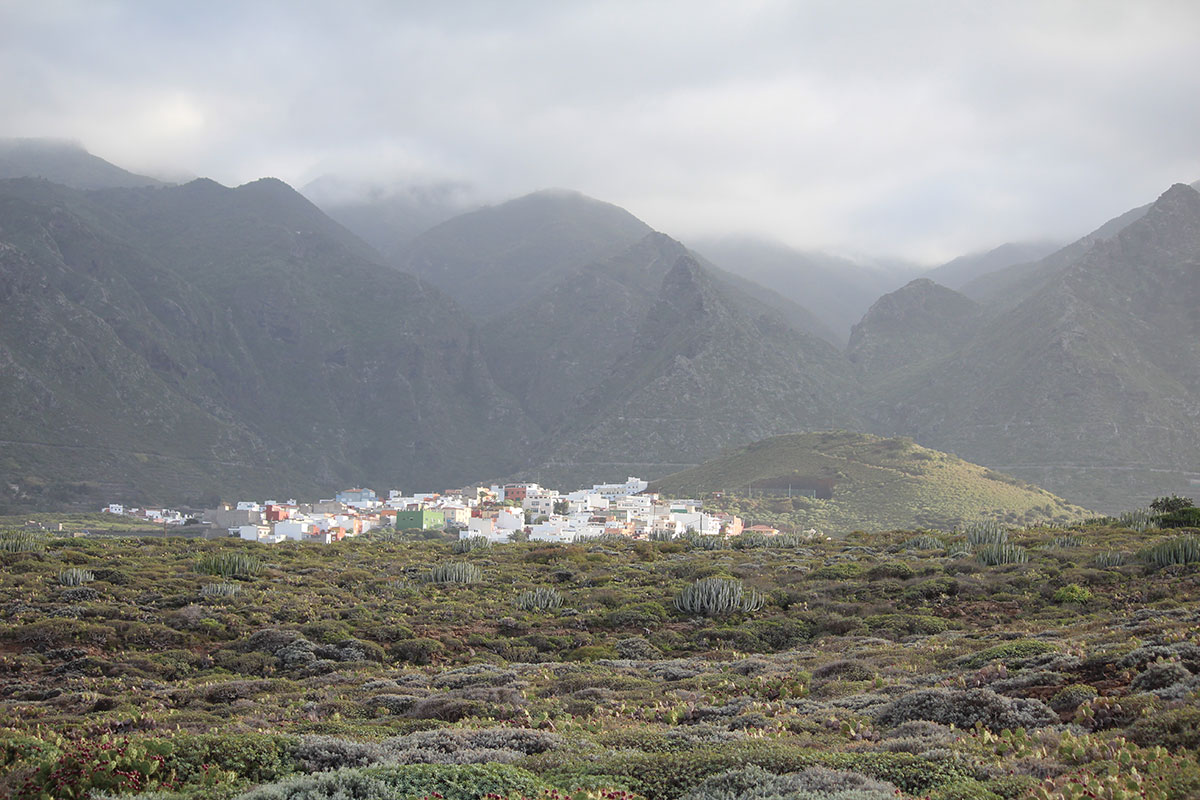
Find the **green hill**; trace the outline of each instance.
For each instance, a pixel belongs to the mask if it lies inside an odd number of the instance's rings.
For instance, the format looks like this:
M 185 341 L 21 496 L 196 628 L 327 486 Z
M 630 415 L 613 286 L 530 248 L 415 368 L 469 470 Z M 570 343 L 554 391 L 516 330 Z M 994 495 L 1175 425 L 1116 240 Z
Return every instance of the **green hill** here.
M 743 512 L 750 522 L 765 522 L 829 532 L 923 527 L 947 529 L 971 520 L 996 520 L 1009 523 L 1065 522 L 1086 516 L 1089 512 L 1039 488 L 948 454 L 918 446 L 910 440 L 839 431 L 783 435 L 732 450 L 719 458 L 652 483 L 650 490 L 677 496 L 722 494 L 721 505 Z

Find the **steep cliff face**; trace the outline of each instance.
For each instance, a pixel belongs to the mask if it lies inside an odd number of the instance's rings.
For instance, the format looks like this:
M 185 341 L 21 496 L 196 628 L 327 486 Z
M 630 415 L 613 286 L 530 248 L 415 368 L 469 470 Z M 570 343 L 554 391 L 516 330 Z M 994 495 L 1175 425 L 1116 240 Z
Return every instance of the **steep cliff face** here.
M 854 417 L 847 409 L 850 390 L 847 361 L 827 342 L 789 327 L 776 314 L 723 286 L 691 255 L 683 255 L 667 273 L 628 350 L 614 364 L 602 382 L 569 413 L 569 422 L 557 429 L 548 444 L 549 459 L 537 469 L 540 474 L 560 475 L 565 482 L 588 473 L 662 475 L 700 462 L 726 447 L 784 432 L 851 425 Z
M 229 492 L 294 493 L 368 480 L 398 485 L 417 480 L 453 481 L 473 472 L 516 467 L 530 431 L 519 408 L 491 381 L 474 333 L 444 296 L 414 278 L 372 261 L 372 251 L 279 181 L 264 181 L 231 190 L 204 180 L 176 188 L 79 192 L 37 180 L 0 181 L 0 399 L 5 481 L 30 502 L 46 491 L 61 497 L 91 482 L 98 497 L 106 492 L 151 501 Z
M 1172 186 L 1143 216 L 1111 239 L 1098 241 L 1072 264 L 1053 275 L 1039 292 L 984 326 L 956 352 L 881 387 L 869 412 L 877 429 L 906 433 L 926 443 L 1036 482 L 1091 507 L 1112 510 L 1146 502 L 1157 494 L 1188 490 L 1191 480 L 1200 476 L 1200 258 L 1200 194 L 1185 185 Z

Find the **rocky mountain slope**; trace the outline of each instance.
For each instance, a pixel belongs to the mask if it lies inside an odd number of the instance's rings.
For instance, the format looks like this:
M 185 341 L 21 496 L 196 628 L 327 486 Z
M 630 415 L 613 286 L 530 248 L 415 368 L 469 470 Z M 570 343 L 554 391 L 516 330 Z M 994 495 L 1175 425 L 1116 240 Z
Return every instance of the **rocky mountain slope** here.
M 146 176 L 134 174 L 89 153 L 81 146 L 73 142 L 49 139 L 21 138 L 17 139 L 0 139 L 0 179 L 23 177 L 38 177 L 77 189 L 125 188 L 161 185 L 161 181 Z
M 1200 193 L 1186 185 L 1175 185 L 1138 219 L 1111 238 L 1094 242 L 1077 260 L 1047 278 L 1040 291 L 983 326 L 955 353 L 879 383 L 868 406 L 872 429 L 909 435 L 922 442 L 1036 482 L 1091 507 L 1111 510 L 1173 491 L 1185 493 L 1200 475 L 1200 262 Z
M 524 415 L 491 380 L 475 334 L 441 293 L 376 261 L 372 251 L 284 184 L 268 179 L 231 190 L 206 180 L 172 188 L 80 192 L 38 180 L 0 181 L 0 440 L 4 440 L 3 481 L 13 501 L 36 501 L 40 494 L 62 499 L 93 483 L 96 495 L 165 500 L 236 491 L 260 494 L 327 490 L 330 485 L 454 480 L 475 469 L 513 468 L 529 434 Z
M 568 412 L 567 419 L 547 440 L 548 459 L 535 470 L 535 474 L 554 474 L 565 482 L 586 475 L 620 476 L 638 474 L 654 477 L 704 460 L 725 447 L 783 432 L 854 424 L 853 412 L 849 411 L 850 377 L 847 361 L 828 342 L 790 327 L 771 310 L 727 288 L 688 253 L 674 262 L 627 348 L 592 391 Z
M 859 366 L 865 379 L 874 383 L 893 371 L 908 368 L 927 359 L 938 357 L 956 350 L 973 332 L 981 318 L 982 309 L 968 298 L 927 278 L 920 278 L 880 298 L 852 330 L 847 351 L 848 358 Z
M 462 214 L 423 233 L 412 242 L 400 266 L 451 295 L 471 315 L 480 319 L 493 319 L 517 307 L 556 280 L 592 262 L 618 254 L 651 232 L 647 225 L 623 209 L 573 192 L 557 190 L 534 193 L 502 204 Z

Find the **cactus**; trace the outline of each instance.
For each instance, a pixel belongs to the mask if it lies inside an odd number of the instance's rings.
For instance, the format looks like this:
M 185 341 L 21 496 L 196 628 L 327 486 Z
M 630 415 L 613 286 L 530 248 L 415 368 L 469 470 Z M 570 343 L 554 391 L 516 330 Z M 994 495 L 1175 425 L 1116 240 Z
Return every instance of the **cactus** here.
M 973 546 L 1003 544 L 1008 541 L 1008 531 L 996 521 L 979 521 L 966 524 L 961 531 L 965 533 L 967 543 Z
M 980 563 L 990 566 L 1024 563 L 1028 561 L 1028 554 L 1024 548 L 1006 542 L 983 545 L 976 552 L 976 558 Z
M 1104 568 L 1120 566 L 1126 563 L 1126 554 L 1118 551 L 1104 551 L 1097 554 L 1093 560 L 1093 565 L 1100 568 Z
M 486 536 L 479 535 L 464 538 L 460 538 L 453 543 L 451 549 L 453 554 L 464 554 L 479 549 L 485 549 L 493 546 Z
M 692 549 L 713 550 L 720 550 L 728 548 L 728 544 L 724 537 L 713 535 L 702 534 L 689 530 L 677 538 L 687 542 Z
M 904 550 L 942 550 L 945 546 L 939 538 L 929 534 L 922 534 L 906 540 L 903 544 Z
M 1158 568 L 1174 565 L 1200 562 L 1200 536 L 1192 535 L 1183 535 L 1157 544 L 1143 550 L 1138 553 L 1139 560 Z
M 1157 514 L 1146 507 L 1123 513 L 1115 519 L 1115 526 L 1130 529 L 1136 532 L 1143 532 L 1157 527 Z
M 1070 549 L 1082 547 L 1083 541 L 1081 537 L 1074 535 L 1067 535 L 1057 537 L 1044 545 L 1045 549 Z
M 74 587 L 81 586 L 86 583 L 93 581 L 95 577 L 93 573 L 87 570 L 74 567 L 61 570 L 58 577 L 60 585 Z
M 514 601 L 514 605 L 519 609 L 526 611 L 550 611 L 560 609 L 563 603 L 563 597 L 557 590 L 551 587 L 539 587 L 539 588 L 522 592 Z
M 725 578 L 705 578 L 697 580 L 677 594 L 675 598 L 675 607 L 682 612 L 707 616 L 717 616 L 737 612 L 751 613 L 760 609 L 765 603 L 765 596 L 753 589 L 746 590 L 740 580 Z
M 467 562 L 450 562 L 434 566 L 427 575 L 427 581 L 436 584 L 469 584 L 476 583 L 482 580 L 482 570 L 477 566 Z
M 39 533 L 17 530 L 0 533 L 0 552 L 41 552 L 45 550 L 46 538 Z
M 227 598 L 236 596 L 239 592 L 241 588 L 238 584 L 226 582 L 214 583 L 204 585 L 201 589 L 201 595 L 205 597 L 214 597 Z
M 263 565 L 261 559 L 249 554 L 240 552 L 223 552 L 203 555 L 196 563 L 195 567 L 197 572 L 215 575 L 228 579 L 254 577 L 260 573 Z

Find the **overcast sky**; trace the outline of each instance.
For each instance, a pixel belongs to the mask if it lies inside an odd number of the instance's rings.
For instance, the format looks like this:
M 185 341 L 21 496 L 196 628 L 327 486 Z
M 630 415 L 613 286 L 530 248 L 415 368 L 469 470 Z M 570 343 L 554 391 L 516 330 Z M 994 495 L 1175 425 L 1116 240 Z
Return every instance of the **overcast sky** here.
M 896 0 L 775 1 L 419 2 L 0 0 L 0 135 L 76 138 L 95 154 L 138 172 L 206 175 L 231 186 L 270 174 L 298 187 L 326 173 L 371 180 L 467 182 L 489 201 L 548 187 L 569 187 L 625 207 L 651 225 L 678 238 L 737 232 L 765 235 L 801 247 L 939 260 L 1016 239 L 1077 236 L 1129 207 L 1151 201 L 1172 183 L 1200 180 L 1200 1 L 908 1 Z

